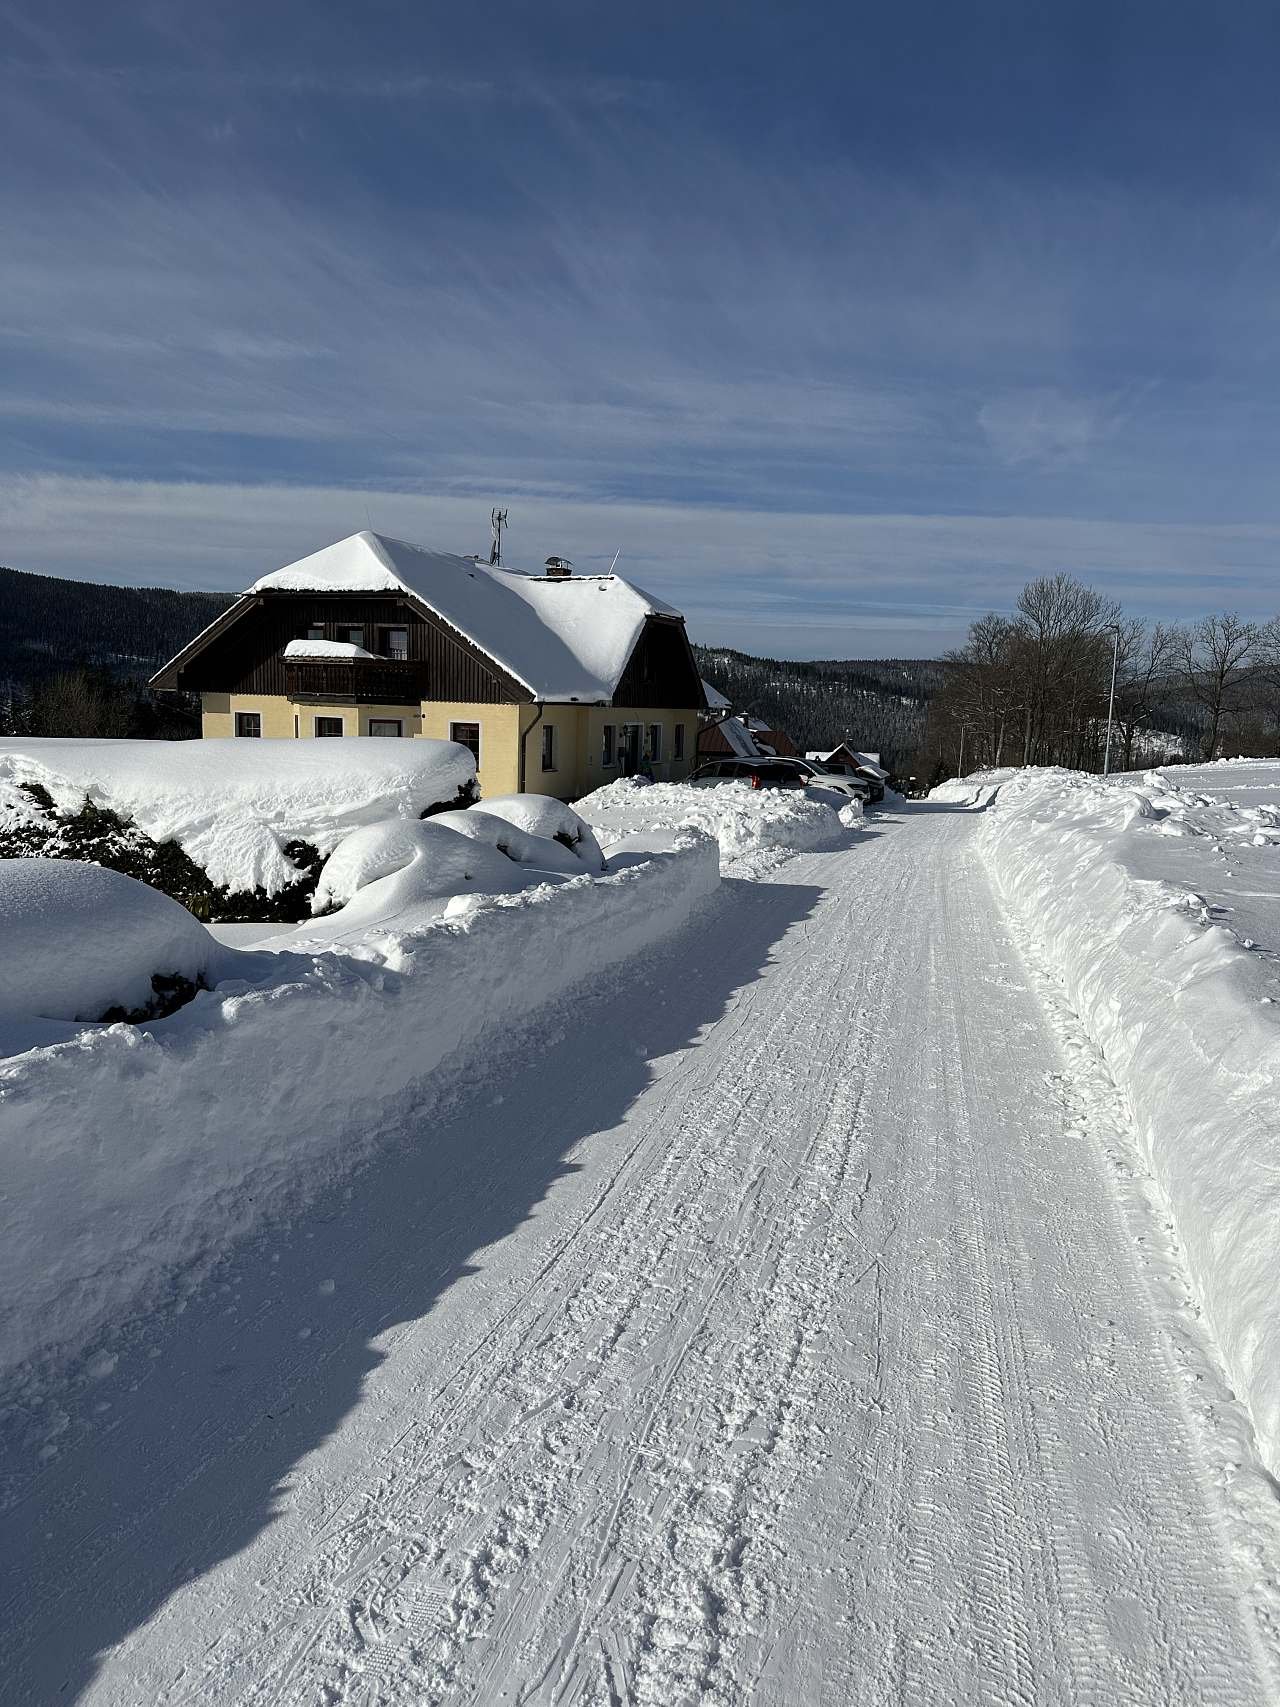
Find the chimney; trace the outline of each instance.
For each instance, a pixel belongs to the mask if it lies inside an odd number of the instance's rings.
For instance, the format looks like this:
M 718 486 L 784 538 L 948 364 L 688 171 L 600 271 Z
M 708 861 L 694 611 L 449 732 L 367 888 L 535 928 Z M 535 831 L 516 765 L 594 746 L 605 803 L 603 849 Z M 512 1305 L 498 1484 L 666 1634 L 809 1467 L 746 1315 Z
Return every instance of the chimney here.
M 545 570 L 547 579 L 566 579 L 572 576 L 572 562 L 562 557 L 552 555 L 545 560 Z

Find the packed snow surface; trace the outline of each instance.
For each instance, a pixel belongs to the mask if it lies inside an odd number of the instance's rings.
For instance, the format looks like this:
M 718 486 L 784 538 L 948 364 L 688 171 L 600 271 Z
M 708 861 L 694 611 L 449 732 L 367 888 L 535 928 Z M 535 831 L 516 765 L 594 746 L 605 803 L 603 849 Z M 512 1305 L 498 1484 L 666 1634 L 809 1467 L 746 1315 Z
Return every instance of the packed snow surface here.
M 353 828 L 389 817 L 417 818 L 426 807 L 453 800 L 476 775 L 471 751 L 453 742 L 420 739 L 393 741 L 214 739 L 187 742 L 27 739 L 0 741 L 0 812 L 31 813 L 30 801 L 17 784 L 43 785 L 61 809 L 76 810 L 86 799 L 130 817 L 155 841 L 175 840 L 214 883 L 238 891 L 261 887 L 270 895 L 298 880 L 298 869 L 282 851 L 289 840 L 304 840 L 326 855 Z
M 948 785 L 934 799 L 996 794 L 984 818 L 986 851 L 1002 890 L 1057 973 L 1132 1104 L 1146 1157 L 1173 1219 L 1199 1299 L 1213 1326 L 1233 1384 L 1249 1407 L 1270 1470 L 1280 1473 L 1280 763 L 1170 770 L 1108 780 L 1060 771 L 1033 771 Z
M 40 1019 L 98 1020 L 113 1007 L 142 1008 L 153 995 L 152 975 L 179 975 L 193 982 L 207 974 L 222 952 L 203 926 L 181 905 L 136 879 L 86 862 L 55 859 L 0 859 L 0 1055 L 14 1026 Z
M 417 597 L 540 698 L 554 701 L 611 699 L 649 615 L 678 617 L 679 612 L 614 574 L 554 579 L 496 567 L 364 530 L 257 580 L 248 592 L 295 591 L 401 591 Z
M 1048 1008 L 991 893 L 977 841 L 997 814 L 931 810 L 877 815 L 877 835 L 794 858 L 767 881 L 720 886 L 718 903 L 669 918 L 679 863 L 513 901 L 424 946 L 424 977 L 315 993 L 304 1024 L 292 994 L 242 1012 L 205 1072 L 192 1045 L 184 1163 L 206 1169 L 247 1118 L 259 1179 L 326 1146 L 366 1148 L 378 1120 L 396 1117 L 372 1164 L 226 1256 L 206 1283 L 90 1348 L 76 1384 L 25 1397 L 5 1422 L 10 1495 L 0 1608 L 7 1694 L 16 1702 L 265 1704 L 632 1703 L 666 1707 L 881 1707 L 1259 1707 L 1273 1701 L 1274 1557 L 1241 1542 L 1239 1499 L 1257 1487 L 1240 1416 L 1209 1355 L 1160 1217 L 1143 1200 L 1123 1099 L 1061 1002 Z M 448 1101 L 437 1077 L 390 1106 L 385 1095 L 444 1022 L 462 1036 L 491 1005 L 495 1024 Z M 529 984 L 666 921 L 665 941 L 532 1017 Z M 129 1054 L 136 1124 L 150 1148 L 155 1083 L 145 1044 Z M 259 1062 L 281 1077 L 273 1108 L 258 1109 L 265 1073 Z M 79 1149 L 100 1136 L 90 1097 Z M 612 882 L 637 905 L 602 904 Z
M 714 837 L 720 846 L 722 870 L 728 875 L 755 875 L 796 851 L 833 846 L 847 829 L 862 822 L 861 803 L 819 790 L 753 789 L 745 781 L 703 786 L 681 783 L 648 783 L 638 777 L 612 782 L 575 802 L 575 810 L 590 823 L 607 854 L 611 845 L 635 835 L 694 828 Z

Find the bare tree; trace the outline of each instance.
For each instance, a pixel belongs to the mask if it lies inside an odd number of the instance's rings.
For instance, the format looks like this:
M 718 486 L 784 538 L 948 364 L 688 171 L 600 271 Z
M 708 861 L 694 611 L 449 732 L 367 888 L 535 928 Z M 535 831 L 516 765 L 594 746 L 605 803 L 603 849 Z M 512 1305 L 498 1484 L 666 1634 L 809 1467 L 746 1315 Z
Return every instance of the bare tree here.
M 1203 756 L 1208 761 L 1216 757 L 1225 723 L 1246 708 L 1252 672 L 1250 666 L 1260 638 L 1258 626 L 1241 619 L 1236 613 L 1227 612 L 1205 618 L 1189 629 L 1174 631 L 1173 652 L 1183 688 L 1204 710 L 1206 721 Z

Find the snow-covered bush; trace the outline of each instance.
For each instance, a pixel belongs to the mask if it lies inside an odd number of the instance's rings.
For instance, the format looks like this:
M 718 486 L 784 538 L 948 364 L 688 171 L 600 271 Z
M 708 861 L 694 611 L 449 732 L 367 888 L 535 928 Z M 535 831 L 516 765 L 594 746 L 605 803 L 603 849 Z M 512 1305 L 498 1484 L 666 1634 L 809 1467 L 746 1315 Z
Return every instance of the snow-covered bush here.
M 606 862 L 591 826 L 577 811 L 553 797 L 522 793 L 483 799 L 481 810 L 502 818 L 532 835 L 557 841 L 570 848 L 589 869 L 602 870 Z
M 489 840 L 460 834 L 447 820 L 468 814 L 449 814 L 421 821 L 392 819 L 355 831 L 338 846 L 321 871 L 312 905 L 316 915 L 342 909 L 342 926 L 388 921 L 400 914 L 467 893 L 508 893 L 528 885 L 523 869 Z
M 31 797 L 20 785 L 38 785 L 60 823 L 88 806 L 116 815 L 126 835 L 140 834 L 156 846 L 174 842 L 215 889 L 271 898 L 300 884 L 300 865 L 313 865 L 301 848 L 325 857 L 352 829 L 391 817 L 414 819 L 440 809 L 467 805 L 476 795 L 474 759 L 466 747 L 433 740 L 248 740 L 224 739 L 172 743 L 116 740 L 29 740 L 0 742 L 0 854 L 9 852 L 5 837 L 31 823 Z
M 94 864 L 70 860 L 0 859 L 0 1023 L 38 1018 L 88 1021 L 149 1018 L 171 1011 L 206 982 L 210 969 L 223 952 L 202 925 L 182 906 L 139 881 Z
M 606 785 L 576 802 L 576 812 L 590 824 L 606 851 L 629 836 L 694 828 L 712 836 L 720 844 L 722 872 L 733 876 L 758 875 L 793 852 L 836 846 L 854 814 L 843 818 L 829 801 L 811 798 L 803 790 L 753 789 L 743 781 L 701 787 L 685 783 L 653 783 L 630 777 Z M 857 822 L 861 819 L 861 802 L 852 802 Z

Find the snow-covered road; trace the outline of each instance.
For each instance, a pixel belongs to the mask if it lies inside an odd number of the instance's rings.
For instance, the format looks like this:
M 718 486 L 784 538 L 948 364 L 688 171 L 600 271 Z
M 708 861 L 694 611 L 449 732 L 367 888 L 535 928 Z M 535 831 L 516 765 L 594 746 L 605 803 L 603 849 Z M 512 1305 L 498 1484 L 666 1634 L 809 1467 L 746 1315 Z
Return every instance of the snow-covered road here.
M 982 872 L 972 813 L 925 807 L 877 818 L 855 846 L 794 859 L 763 884 L 740 884 L 672 945 L 528 1036 L 466 1102 L 424 1115 L 407 1140 L 301 1223 L 241 1251 L 179 1317 L 142 1328 L 114 1370 L 75 1397 L 59 1458 L 11 1481 L 0 1695 L 15 1702 L 467 1703 L 1253 1703 L 1275 1698 L 1244 1546 L 1223 1501 L 1231 1405 L 1183 1312 L 1161 1227 L 1123 1176 L 1134 1165 L 1107 1077 L 1020 958 Z

